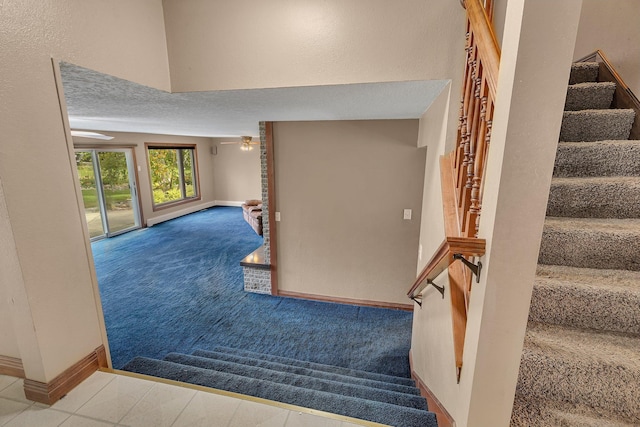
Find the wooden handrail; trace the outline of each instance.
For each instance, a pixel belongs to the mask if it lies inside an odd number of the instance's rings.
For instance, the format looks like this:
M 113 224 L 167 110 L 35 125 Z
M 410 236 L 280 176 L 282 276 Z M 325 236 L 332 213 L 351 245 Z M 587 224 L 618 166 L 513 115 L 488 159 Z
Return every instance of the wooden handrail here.
M 478 50 L 478 54 L 481 59 L 488 82 L 491 97 L 495 100 L 495 96 L 497 89 L 497 82 L 500 58 L 500 48 L 490 19 L 491 13 L 481 4 L 480 0 L 466 0 L 468 19 L 472 30 L 477 40 L 476 44 L 479 46 Z
M 427 285 L 427 282 L 434 279 L 447 269 L 455 260 L 454 255 L 460 254 L 466 257 L 477 256 L 482 256 L 485 252 L 486 241 L 482 239 L 463 237 L 446 237 L 430 259 L 412 285 L 407 295 L 412 298 L 420 294 Z
M 485 240 L 477 238 L 481 211 L 484 177 L 490 142 L 495 99 L 497 90 L 500 55 L 500 51 L 491 21 L 492 0 L 463 0 L 467 13 L 466 36 L 466 57 L 462 89 L 459 124 L 456 145 L 452 153 L 442 157 L 440 163 L 443 207 L 445 223 L 445 238 L 410 288 L 407 296 L 417 301 L 422 290 L 444 271 L 448 269 L 455 359 L 458 382 L 461 374 L 468 308 L 471 290 L 472 276 L 465 267 L 473 268 L 474 274 L 480 274 L 480 269 L 466 258 L 485 255 Z M 453 263 L 458 253 L 462 263 Z

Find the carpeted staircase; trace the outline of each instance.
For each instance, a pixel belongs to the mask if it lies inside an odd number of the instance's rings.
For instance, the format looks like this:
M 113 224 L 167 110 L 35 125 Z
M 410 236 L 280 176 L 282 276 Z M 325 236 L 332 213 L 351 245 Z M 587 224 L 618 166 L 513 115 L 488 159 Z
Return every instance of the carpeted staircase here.
M 512 418 L 511 426 L 623 426 L 640 425 L 640 140 L 628 140 L 635 115 L 633 110 L 610 109 L 615 83 L 597 83 L 598 63 L 575 63 L 572 69 L 542 241 L 536 282 L 534 287 Z
M 170 353 L 162 360 L 138 357 L 129 362 L 123 369 L 129 371 L 238 393 L 395 426 L 437 427 L 435 414 L 428 411 L 427 404 L 411 379 L 320 364 L 225 347 L 216 347 L 212 351 L 196 350 L 191 355 Z

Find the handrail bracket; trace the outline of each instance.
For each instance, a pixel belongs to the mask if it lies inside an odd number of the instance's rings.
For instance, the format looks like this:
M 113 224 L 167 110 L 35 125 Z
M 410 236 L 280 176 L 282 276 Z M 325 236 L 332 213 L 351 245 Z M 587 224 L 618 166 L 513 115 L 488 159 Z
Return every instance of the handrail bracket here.
M 422 307 L 422 296 L 420 295 L 413 295 L 409 297 L 412 300 L 416 303 L 421 307 Z
M 463 255 L 459 253 L 455 253 L 453 256 L 454 259 L 459 260 L 472 271 L 472 272 L 476 277 L 476 283 L 480 283 L 480 275 L 482 268 L 482 263 L 479 261 L 475 264 L 466 259 Z
M 444 300 L 445 288 L 444 286 L 439 286 L 434 282 L 430 279 L 428 279 L 426 280 L 427 284 L 432 285 L 441 295 Z

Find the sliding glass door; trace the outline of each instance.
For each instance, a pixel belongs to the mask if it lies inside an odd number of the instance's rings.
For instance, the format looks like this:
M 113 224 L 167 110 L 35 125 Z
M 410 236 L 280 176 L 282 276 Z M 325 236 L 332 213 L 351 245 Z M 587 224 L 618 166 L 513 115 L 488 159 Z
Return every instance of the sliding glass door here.
M 140 214 L 138 202 L 134 168 L 133 153 L 131 149 L 77 149 L 76 154 L 76 160 L 79 178 L 82 190 L 86 221 L 89 229 L 91 240 L 112 236 L 135 229 L 140 227 Z

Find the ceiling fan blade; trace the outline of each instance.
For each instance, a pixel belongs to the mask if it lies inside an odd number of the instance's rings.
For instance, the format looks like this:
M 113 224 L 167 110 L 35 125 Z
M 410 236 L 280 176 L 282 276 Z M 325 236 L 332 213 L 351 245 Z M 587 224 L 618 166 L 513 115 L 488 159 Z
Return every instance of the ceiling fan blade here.
M 229 141 L 227 142 L 220 142 L 221 145 L 239 144 L 243 143 L 240 141 L 233 142 Z
M 72 136 L 87 138 L 105 140 L 110 140 L 114 139 L 114 137 L 95 132 L 85 131 L 75 130 L 71 130 L 70 132 Z

